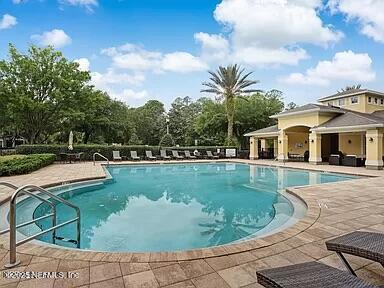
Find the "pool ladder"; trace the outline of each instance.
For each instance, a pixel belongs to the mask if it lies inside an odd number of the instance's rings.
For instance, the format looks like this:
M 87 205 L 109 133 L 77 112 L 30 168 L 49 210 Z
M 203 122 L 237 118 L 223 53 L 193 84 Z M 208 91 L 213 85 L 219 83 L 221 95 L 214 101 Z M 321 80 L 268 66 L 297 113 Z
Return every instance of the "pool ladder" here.
M 109 166 L 109 159 L 103 155 L 97 152 L 93 154 L 93 163 L 95 166 L 96 160 L 96 156 L 98 156 L 102 158 L 107 161 L 107 166 Z
M 47 233 L 52 232 L 52 243 L 56 243 L 56 239 L 76 244 L 77 248 L 80 248 L 80 209 L 68 201 L 36 185 L 26 185 L 19 187 L 7 182 L 0 182 L 0 186 L 5 186 L 15 190 L 10 199 L 9 222 L 9 228 L 4 230 L 0 231 L 0 235 L 10 232 L 9 239 L 10 259 L 9 263 L 4 266 L 7 268 L 11 268 L 20 264 L 20 261 L 16 259 L 16 248 L 21 245 Z M 16 225 L 16 199 L 22 194 L 27 195 L 47 204 L 51 207 L 51 213 L 45 215 Z M 17 242 L 16 236 L 17 228 L 27 226 L 52 216 L 52 227 L 44 230 L 40 227 L 41 231 L 33 235 L 27 237 Z M 72 219 L 59 224 L 57 224 L 57 218 L 56 203 L 50 200 L 50 198 L 75 210 L 76 214 L 76 217 Z M 62 237 L 56 237 L 56 231 L 57 229 L 72 223 L 76 222 L 77 232 L 76 236 L 77 236 L 76 240 L 69 240 Z M 49 197 L 47 199 L 38 194 L 42 194 Z M 40 192 L 37 194 L 33 192 Z

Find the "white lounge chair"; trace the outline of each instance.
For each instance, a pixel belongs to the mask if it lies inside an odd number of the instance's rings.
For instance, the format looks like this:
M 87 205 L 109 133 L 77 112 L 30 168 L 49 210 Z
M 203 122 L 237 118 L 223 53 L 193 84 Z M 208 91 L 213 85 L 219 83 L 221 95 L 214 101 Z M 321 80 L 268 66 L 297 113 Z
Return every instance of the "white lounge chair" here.
M 122 157 L 120 155 L 120 151 L 113 151 L 113 161 L 122 161 Z

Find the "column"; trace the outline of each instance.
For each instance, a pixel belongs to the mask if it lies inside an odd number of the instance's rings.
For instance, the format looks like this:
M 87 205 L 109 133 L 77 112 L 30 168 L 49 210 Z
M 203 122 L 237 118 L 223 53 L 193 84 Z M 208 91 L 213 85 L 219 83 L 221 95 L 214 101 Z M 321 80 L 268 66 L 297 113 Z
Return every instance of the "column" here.
M 250 160 L 253 160 L 258 159 L 258 138 L 254 137 L 250 137 Z
M 279 135 L 278 138 L 278 160 L 282 162 L 284 162 L 288 160 L 288 135 L 284 132 L 286 131 L 282 130 Z
M 274 139 L 273 141 L 274 157 L 275 158 L 279 157 L 278 156 L 278 139 Z
M 378 129 L 374 129 L 370 130 L 367 130 L 366 135 L 366 160 L 365 164 L 367 169 L 372 169 L 379 170 L 383 169 L 383 131 L 382 131 Z
M 311 132 L 309 136 L 309 161 L 312 164 L 316 164 L 314 165 L 320 164 L 322 163 L 321 150 L 321 134 L 315 133 L 316 132 Z

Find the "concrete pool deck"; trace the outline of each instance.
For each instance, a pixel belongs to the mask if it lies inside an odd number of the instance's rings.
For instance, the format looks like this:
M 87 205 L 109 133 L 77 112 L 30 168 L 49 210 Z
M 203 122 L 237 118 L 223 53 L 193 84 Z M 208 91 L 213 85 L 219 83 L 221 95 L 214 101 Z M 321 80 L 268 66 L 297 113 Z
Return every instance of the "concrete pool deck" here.
M 79 273 L 79 278 L 71 279 L 57 279 L 14 281 L 0 278 L 0 287 L 150 287 L 261 287 L 256 282 L 255 271 L 262 269 L 316 260 L 343 269 L 342 264 L 335 253 L 327 251 L 324 243 L 327 239 L 356 230 L 375 231 L 384 232 L 384 172 L 359 168 L 322 165 L 315 166 L 297 162 L 282 163 L 265 160 L 236 160 L 225 161 L 253 164 L 283 166 L 293 168 L 361 175 L 373 177 L 332 183 L 288 189 L 304 199 L 308 206 L 308 211 L 305 217 L 292 227 L 267 237 L 220 247 L 168 253 L 111 253 L 70 250 L 45 246 L 34 243 L 27 243 L 18 248 L 18 258 L 23 262 L 11 271 L 73 271 Z M 69 182 L 106 177 L 102 166 L 87 162 L 72 164 L 55 164 L 27 175 L 8 177 L 0 177 L 0 181 L 7 181 L 19 186 L 26 184 L 36 184 L 42 186 L 51 186 Z M 384 284 L 384 268 L 379 264 L 353 256 L 348 258 L 359 276 L 373 283 Z M 3 265 L 8 262 L 8 235 L 1 235 L 0 240 L 0 269 L 4 270 Z M 0 187 L 0 202 L 4 201 L 12 191 Z M 132 162 L 120 162 L 117 164 L 132 164 Z M 187 161 L 167 162 L 165 163 L 178 163 Z M 140 163 L 153 163 L 142 160 Z

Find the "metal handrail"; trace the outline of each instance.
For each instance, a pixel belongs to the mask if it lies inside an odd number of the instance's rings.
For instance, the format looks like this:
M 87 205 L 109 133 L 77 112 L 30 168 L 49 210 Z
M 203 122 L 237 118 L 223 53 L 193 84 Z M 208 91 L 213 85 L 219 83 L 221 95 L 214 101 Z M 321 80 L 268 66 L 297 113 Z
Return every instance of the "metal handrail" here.
M 93 164 L 95 165 L 96 160 L 96 156 L 98 156 L 106 160 L 107 162 L 108 167 L 109 165 L 109 159 L 103 155 L 97 152 L 96 151 L 93 155 Z
M 9 223 L 10 227 L 9 229 L 10 235 L 10 263 L 5 265 L 6 268 L 10 268 L 16 266 L 21 262 L 16 260 L 16 247 L 49 232 L 53 231 L 53 237 L 55 237 L 55 233 L 56 229 L 57 229 L 74 222 L 77 222 L 77 248 L 80 248 L 80 218 L 80 210 L 77 206 L 62 198 L 38 186 L 34 185 L 26 185 L 17 189 L 13 194 L 10 201 Z M 28 225 L 42 219 L 46 218 L 51 216 L 46 215 L 38 218 L 33 221 L 28 221 L 28 224 L 24 223 L 16 225 L 16 203 L 17 197 L 24 193 L 33 196 L 38 196 L 27 190 L 27 189 L 31 189 L 34 191 L 38 191 L 63 204 L 74 209 L 76 212 L 76 217 L 63 223 L 59 224 L 54 223 L 55 225 L 50 228 L 28 237 L 18 242 L 16 240 L 16 228 Z M 56 222 L 56 208 L 54 211 L 54 218 Z
M 52 212 L 50 215 L 44 218 L 47 218 L 52 216 L 52 226 L 56 226 L 56 206 L 50 201 L 40 196 L 26 190 L 23 190 L 22 194 L 23 193 L 35 198 L 51 206 Z M 16 226 L 16 228 L 18 228 L 23 227 L 43 219 L 38 218 L 30 221 L 25 222 Z M 18 187 L 8 182 L 0 182 L 0 185 L 8 187 L 12 189 L 16 190 L 20 187 Z M 0 235 L 4 234 L 10 231 L 10 227 L 6 229 L 0 231 Z M 54 231 L 52 235 L 52 240 L 53 244 L 55 244 L 56 236 Z

